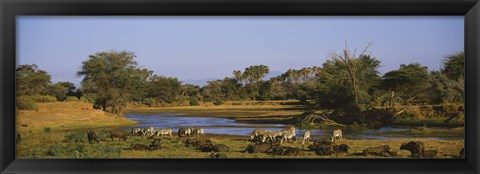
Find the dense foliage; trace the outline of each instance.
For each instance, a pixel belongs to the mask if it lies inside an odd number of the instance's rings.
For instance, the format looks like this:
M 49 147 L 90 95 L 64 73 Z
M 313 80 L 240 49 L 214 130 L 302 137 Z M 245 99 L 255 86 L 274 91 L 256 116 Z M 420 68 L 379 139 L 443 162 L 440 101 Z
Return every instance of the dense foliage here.
M 226 101 L 251 100 L 281 100 L 294 99 L 317 108 L 332 109 L 340 112 L 359 113 L 373 107 L 385 107 L 399 105 L 415 105 L 453 103 L 463 103 L 464 97 L 464 52 L 456 53 L 445 57 L 442 62 L 442 68 L 438 71 L 432 71 L 418 63 L 403 64 L 397 69 L 387 72 L 383 76 L 377 71 L 381 64 L 380 60 L 367 53 L 370 43 L 361 54 L 356 55 L 356 51 L 350 51 L 347 47 L 339 54 L 332 52 L 328 60 L 323 63 L 321 67 L 314 66 L 288 70 L 279 76 L 266 79 L 270 71 L 269 67 L 265 65 L 254 65 L 247 67 L 243 70 L 233 70 L 232 76 L 210 81 L 203 87 L 183 83 L 176 78 L 156 75 L 150 70 L 140 68 L 135 59 L 136 55 L 132 52 L 124 51 L 115 51 L 101 52 L 91 55 L 83 62 L 77 75 L 82 78 L 82 88 L 78 89 L 70 82 L 60 82 L 53 84 L 47 72 L 39 69 L 36 65 L 20 65 L 17 69 L 17 96 L 51 95 L 59 101 L 76 101 L 72 96 L 84 101 L 95 103 L 96 107 L 113 113 L 120 114 L 126 105 L 133 102 L 142 103 L 150 107 L 170 105 L 199 105 L 203 102 L 213 102 L 217 105 L 221 105 Z M 29 104 L 30 99 L 22 98 L 21 105 L 25 108 L 35 108 Z

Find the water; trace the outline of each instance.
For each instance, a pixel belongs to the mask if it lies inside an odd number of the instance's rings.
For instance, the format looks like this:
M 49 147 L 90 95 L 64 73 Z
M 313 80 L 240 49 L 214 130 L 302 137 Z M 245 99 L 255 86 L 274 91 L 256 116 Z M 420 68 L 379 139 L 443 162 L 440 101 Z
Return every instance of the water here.
M 237 122 L 233 119 L 223 118 L 199 117 L 193 117 L 179 113 L 128 113 L 124 115 L 130 119 L 138 122 L 140 124 L 130 127 L 122 128 L 128 130 L 134 127 L 140 128 L 149 127 L 151 126 L 157 128 L 170 128 L 175 132 L 182 127 L 203 127 L 206 133 L 217 134 L 240 135 L 249 135 L 256 128 L 266 129 L 274 131 L 280 130 L 289 125 L 283 124 L 257 124 L 241 123 Z M 348 130 L 343 131 L 344 138 L 351 139 L 390 139 L 407 138 L 405 137 L 399 137 L 383 136 L 375 135 L 378 133 L 396 131 L 406 131 L 413 127 L 384 127 L 377 129 L 348 131 Z M 331 130 L 313 129 L 315 130 L 311 130 L 311 136 L 315 138 L 327 138 L 331 136 Z M 453 139 L 451 138 L 443 137 L 423 137 L 421 138 L 434 139 Z M 297 129 L 296 132 L 299 139 L 305 130 Z M 453 138 L 454 139 L 460 139 L 458 138 Z

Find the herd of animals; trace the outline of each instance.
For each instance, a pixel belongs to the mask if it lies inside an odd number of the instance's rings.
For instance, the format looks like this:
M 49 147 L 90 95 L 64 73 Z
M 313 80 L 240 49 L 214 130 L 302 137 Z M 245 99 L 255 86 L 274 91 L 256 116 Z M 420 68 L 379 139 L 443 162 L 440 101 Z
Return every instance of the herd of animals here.
M 304 154 L 304 151 L 314 151 L 318 156 L 340 155 L 349 153 L 350 146 L 346 144 L 337 144 L 334 140 L 344 138 L 340 129 L 334 130 L 331 136 L 328 140 L 311 139 L 311 132 L 308 130 L 304 132 L 301 144 L 303 148 L 283 146 L 281 144 L 286 141 L 288 143 L 297 141 L 295 137 L 296 135 L 294 127 L 288 127 L 279 131 L 275 131 L 258 129 L 254 129 L 250 135 L 250 141 L 254 143 L 247 146 L 243 152 L 248 153 L 270 153 L 274 155 L 279 155 L 300 156 Z M 231 149 L 225 144 L 216 144 L 211 140 L 202 136 L 205 132 L 203 128 L 188 127 L 190 128 L 179 128 L 177 134 L 178 140 L 182 139 L 186 147 L 192 147 L 203 152 L 212 152 L 210 158 L 227 158 L 226 154 L 220 152 L 227 152 Z M 137 143 L 133 144 L 124 150 L 147 150 L 151 151 L 161 149 L 161 140 L 156 137 L 168 136 L 172 137 L 172 129 L 164 128 L 156 129 L 153 127 L 141 128 L 132 128 L 130 132 L 122 130 L 110 130 L 109 133 L 111 139 L 117 138 L 125 141 L 130 136 L 142 136 L 153 140 L 150 145 L 146 145 Z M 400 146 L 400 150 L 406 150 L 411 153 L 411 157 L 418 158 L 432 158 L 436 156 L 438 150 L 425 150 L 425 146 L 423 142 L 411 141 Z M 381 145 L 367 148 L 361 153 L 356 153 L 352 155 L 388 157 L 394 157 L 398 156 L 397 152 L 391 150 L 388 145 Z M 99 142 L 97 135 L 92 131 L 88 131 L 87 136 L 89 143 Z M 463 147 L 459 153 L 459 157 L 464 158 L 465 151 Z M 304 148 L 304 144 L 313 141 L 307 148 Z

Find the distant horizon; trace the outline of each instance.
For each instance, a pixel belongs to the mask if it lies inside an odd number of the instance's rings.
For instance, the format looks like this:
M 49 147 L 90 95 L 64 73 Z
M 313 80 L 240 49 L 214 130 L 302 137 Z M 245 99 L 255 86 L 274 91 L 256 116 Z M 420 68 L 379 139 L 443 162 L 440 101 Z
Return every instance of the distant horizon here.
M 69 81 L 80 87 L 81 78 L 76 78 L 75 74 L 80 68 L 81 62 L 87 60 L 88 56 L 98 52 L 114 50 L 121 51 L 132 51 L 137 55 L 136 60 L 140 67 L 154 71 L 154 74 L 177 78 L 183 82 L 201 86 L 202 80 L 232 77 L 233 70 L 243 70 L 250 65 L 265 65 L 270 68 L 271 76 L 276 76 L 279 72 L 283 73 L 289 69 L 299 69 L 303 67 L 320 66 L 328 59 L 328 54 L 332 51 L 341 52 L 347 42 L 350 49 L 362 50 L 371 42 L 375 43 L 368 51 L 381 62 L 380 75 L 399 68 L 400 64 L 418 63 L 429 68 L 429 71 L 440 69 L 441 63 L 445 56 L 464 51 L 464 16 L 417 16 L 413 17 L 399 16 L 376 17 L 370 16 L 359 17 L 347 16 L 259 17 L 195 17 L 189 16 L 185 17 L 175 16 L 120 17 L 106 16 L 96 17 L 80 16 L 18 16 L 17 21 L 17 66 L 23 64 L 37 64 L 39 68 L 48 72 L 52 78 L 52 82 Z

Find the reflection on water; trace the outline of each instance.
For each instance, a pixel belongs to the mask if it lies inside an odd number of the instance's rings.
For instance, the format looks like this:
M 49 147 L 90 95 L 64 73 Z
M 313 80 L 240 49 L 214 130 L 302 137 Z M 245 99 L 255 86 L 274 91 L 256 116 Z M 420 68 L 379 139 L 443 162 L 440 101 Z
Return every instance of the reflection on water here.
M 274 131 L 280 130 L 289 125 L 281 124 L 257 124 L 241 123 L 237 122 L 233 119 L 223 118 L 197 117 L 190 117 L 186 115 L 178 113 L 129 113 L 124 115 L 130 119 L 138 122 L 139 124 L 135 126 L 122 128 L 125 129 L 130 129 L 133 127 L 137 127 L 142 128 L 151 126 L 157 128 L 170 128 L 175 132 L 182 127 L 201 127 L 205 129 L 205 133 L 237 135 L 248 135 L 256 128 L 268 129 Z M 404 137 L 390 137 L 374 135 L 377 133 L 396 131 L 404 131 L 409 130 L 410 127 L 383 127 L 379 129 L 349 131 L 347 130 L 343 131 L 344 137 L 348 139 L 385 139 L 406 138 Z M 325 130 L 315 129 L 311 131 L 311 136 L 315 138 L 328 138 L 331 134 L 331 130 Z M 300 138 L 305 130 L 297 129 L 297 138 Z M 424 137 L 431 139 L 449 139 L 442 137 Z

